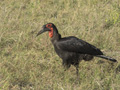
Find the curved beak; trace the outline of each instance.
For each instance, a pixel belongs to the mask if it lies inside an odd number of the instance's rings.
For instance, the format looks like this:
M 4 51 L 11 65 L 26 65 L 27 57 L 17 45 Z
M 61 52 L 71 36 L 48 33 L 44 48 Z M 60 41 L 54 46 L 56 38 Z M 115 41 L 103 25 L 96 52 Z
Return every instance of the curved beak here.
M 52 31 L 48 28 L 44 28 L 38 32 L 36 36 L 37 36 L 47 31 Z

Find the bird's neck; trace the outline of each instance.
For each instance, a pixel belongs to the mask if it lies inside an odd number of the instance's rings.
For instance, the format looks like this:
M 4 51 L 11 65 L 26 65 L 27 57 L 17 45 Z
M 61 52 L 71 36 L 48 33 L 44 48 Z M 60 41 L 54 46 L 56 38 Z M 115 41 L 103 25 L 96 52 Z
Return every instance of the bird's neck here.
M 54 33 L 53 38 L 52 36 L 51 41 L 54 45 L 55 43 L 55 42 L 59 41 L 61 39 L 61 35 L 58 33 Z

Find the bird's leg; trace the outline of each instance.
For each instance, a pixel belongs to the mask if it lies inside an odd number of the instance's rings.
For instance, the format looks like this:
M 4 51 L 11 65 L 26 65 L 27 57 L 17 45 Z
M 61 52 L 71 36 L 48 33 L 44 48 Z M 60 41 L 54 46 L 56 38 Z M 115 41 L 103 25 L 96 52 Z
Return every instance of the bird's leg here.
M 78 67 L 79 69 L 79 65 L 80 64 L 76 65 L 75 64 L 76 70 L 77 78 L 79 75 L 79 71 Z
M 64 68 L 64 74 L 68 72 L 66 72 L 70 67 L 71 65 L 70 64 L 65 62 L 64 60 L 62 64 Z M 67 78 L 66 77 L 66 75 L 63 75 L 63 79 Z
M 70 68 L 71 65 L 70 64 L 65 61 L 67 60 L 64 60 L 62 64 L 65 69 L 63 70 L 65 71 Z
M 64 65 L 64 69 L 65 67 L 64 71 L 68 70 L 70 67 L 70 65 Z
M 79 71 L 77 67 L 76 69 L 77 71 L 76 70 L 77 77 L 79 75 Z

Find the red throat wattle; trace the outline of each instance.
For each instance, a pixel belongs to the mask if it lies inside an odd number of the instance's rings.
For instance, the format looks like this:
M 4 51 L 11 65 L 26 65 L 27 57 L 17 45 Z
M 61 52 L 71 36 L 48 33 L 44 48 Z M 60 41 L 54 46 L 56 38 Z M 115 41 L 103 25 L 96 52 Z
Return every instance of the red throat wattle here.
M 53 36 L 53 28 L 49 28 L 52 30 L 50 31 L 49 32 L 49 37 L 52 38 Z
M 53 36 L 53 29 L 52 24 L 47 24 L 46 27 L 50 29 L 49 33 L 49 37 L 52 38 Z

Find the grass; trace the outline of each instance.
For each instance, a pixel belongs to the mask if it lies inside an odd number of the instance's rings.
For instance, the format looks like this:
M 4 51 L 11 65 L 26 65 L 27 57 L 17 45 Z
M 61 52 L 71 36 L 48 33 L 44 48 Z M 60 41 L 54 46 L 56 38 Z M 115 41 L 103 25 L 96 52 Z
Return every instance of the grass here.
M 120 4 L 119 0 L 25 0 L 21 1 L 15 0 L 2 0 L 0 4 L 0 90 L 120 90 L 120 72 L 119 68 L 120 64 L 120 9 Z M 76 77 L 76 72 L 74 67 L 72 66 L 69 70 L 65 72 L 61 64 L 62 60 L 55 54 L 53 47 L 50 41 L 47 33 L 44 34 L 36 38 L 35 37 L 36 34 L 44 24 L 49 23 L 47 22 L 52 22 L 56 25 L 63 37 L 66 36 L 75 36 L 89 42 L 99 48 L 107 55 L 116 58 L 119 62 L 115 64 L 106 61 L 96 57 L 93 61 L 87 62 L 82 61 L 79 66 L 80 66 L 79 70 L 79 81 Z

